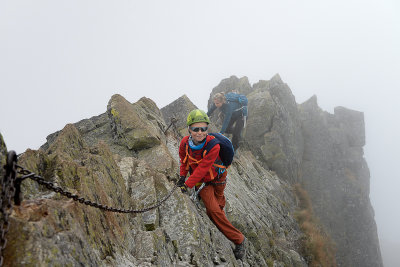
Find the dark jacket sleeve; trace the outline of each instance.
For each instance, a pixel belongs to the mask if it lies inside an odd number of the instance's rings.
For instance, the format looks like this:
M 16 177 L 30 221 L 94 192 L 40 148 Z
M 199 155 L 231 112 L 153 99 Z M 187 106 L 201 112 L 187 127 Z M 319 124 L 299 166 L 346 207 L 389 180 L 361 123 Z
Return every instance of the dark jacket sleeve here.
M 213 103 L 209 109 L 207 113 L 207 116 L 209 116 L 213 113 L 216 108 L 215 104 Z
M 218 144 L 216 145 L 215 145 L 201 161 L 200 163 L 190 176 L 186 181 L 185 184 L 190 188 L 191 188 L 204 179 L 204 178 L 207 174 L 217 158 L 219 154 L 220 149 L 220 145 Z
M 224 119 L 220 133 L 223 134 L 226 130 L 228 126 L 231 119 L 232 115 L 234 111 L 232 105 L 229 103 L 225 103 L 223 106 Z

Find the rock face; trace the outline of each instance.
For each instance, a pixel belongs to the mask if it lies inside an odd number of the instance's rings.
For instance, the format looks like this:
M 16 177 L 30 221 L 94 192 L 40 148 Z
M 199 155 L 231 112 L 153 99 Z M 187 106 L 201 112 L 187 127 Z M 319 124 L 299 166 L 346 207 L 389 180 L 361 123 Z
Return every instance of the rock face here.
M 363 156 L 363 147 L 365 143 L 364 120 L 363 113 L 340 107 L 335 108 L 333 115 L 322 111 L 317 105 L 316 96 L 299 106 L 304 138 L 304 153 L 301 170 L 302 175 L 301 180 L 310 195 L 314 210 L 337 244 L 337 261 L 340 266 L 382 266 L 381 257 L 374 218 L 374 213 L 369 198 L 369 172 L 367 164 Z
M 3 165 L 6 164 L 6 158 L 5 156 L 7 152 L 7 148 L 5 144 L 2 136 L 0 132 L 0 160 L 1 166 L 5 166 Z M 3 170 L 3 168 L 0 168 L 1 169 L 0 171 L 2 172 Z M 4 175 L 3 174 L 3 173 L 0 174 Z
M 173 127 L 170 127 L 171 131 L 177 131 L 175 132 L 182 135 L 182 136 L 187 134 L 187 125 L 186 123 L 187 115 L 191 111 L 197 108 L 190 100 L 185 94 L 179 98 L 163 108 L 161 110 L 164 120 L 167 124 Z M 174 123 L 172 126 L 170 123 Z M 175 118 L 175 122 L 174 121 Z
M 249 111 L 251 115 L 254 111 L 255 116 L 249 116 L 247 132 L 250 136 L 245 138 L 250 141 L 250 145 L 253 149 L 257 149 L 262 160 L 270 169 L 275 171 L 279 176 L 293 183 L 299 181 L 298 173 L 303 151 L 303 137 L 301 131 L 301 122 L 298 113 L 297 105 L 289 87 L 276 75 L 269 81 L 261 81 L 254 85 L 254 90 L 249 96 Z
M 138 102 L 133 105 L 119 95 L 114 95 L 109 102 L 107 109 L 107 113 L 112 123 L 111 123 L 113 139 L 119 144 L 131 150 L 139 150 L 153 147 L 160 144 L 161 134 L 160 127 L 163 123 L 160 119 L 160 111 L 156 112 L 155 103 L 149 99 L 143 98 Z M 157 123 L 161 123 L 158 126 Z
M 300 183 L 308 193 L 312 202 L 314 212 L 320 220 L 325 230 L 332 238 L 336 244 L 337 254 L 336 260 L 339 266 L 382 266 L 382 262 L 373 211 L 369 198 L 369 172 L 367 164 L 363 156 L 363 147 L 365 143 L 365 132 L 363 113 L 337 106 L 333 115 L 323 111 L 318 107 L 317 100 L 315 96 L 301 105 L 297 105 L 289 87 L 277 75 L 268 81 L 261 81 L 253 85 L 252 91 L 246 90 L 249 102 L 248 106 L 249 114 L 246 131 L 243 136 L 245 147 L 249 147 L 263 167 L 275 171 L 278 176 L 291 184 Z M 239 88 L 236 76 L 225 80 L 218 86 L 214 88 L 212 94 L 226 90 L 228 84 L 230 89 L 243 93 Z
M 9 242 L 4 253 L 6 265 L 38 265 L 51 266 L 55 265 L 128 266 L 240 266 L 241 262 L 235 260 L 232 250 L 233 245 L 223 236 L 209 219 L 202 205 L 193 203 L 187 195 L 177 191 L 159 208 L 140 214 L 121 214 L 102 211 L 67 199 L 38 185 L 34 181 L 26 180 L 23 184 L 24 200 L 21 206 L 15 207 L 11 219 L 11 228 L 8 234 Z M 62 130 L 49 136 L 46 144 L 38 151 L 27 150 L 19 161 L 22 166 L 40 175 L 46 180 L 92 201 L 115 207 L 141 209 L 150 206 L 161 199 L 172 190 L 178 163 L 177 147 L 179 139 L 173 131 L 161 134 L 166 126 L 159 109 L 149 99 L 142 99 L 132 105 L 117 94 L 110 99 L 106 113 L 77 123 L 68 125 Z M 296 206 L 296 200 L 293 196 L 289 185 L 261 166 L 250 152 L 244 152 L 232 167 L 229 176 L 229 184 L 226 191 L 227 204 L 226 211 L 229 218 L 248 238 L 248 253 L 242 264 L 249 266 L 266 266 L 275 262 L 279 265 L 306 266 L 306 262 L 298 253 L 298 241 L 302 235 L 292 214 Z
M 337 107 L 333 115 L 322 111 L 318 106 L 315 97 L 298 106 L 289 88 L 277 75 L 268 81 L 261 81 L 251 86 L 246 77 L 239 79 L 234 76 L 222 81 L 211 93 L 234 90 L 247 95 L 249 102 L 249 118 L 242 145 L 229 171 L 225 193 L 227 202 L 225 209 L 228 218 L 247 238 L 247 254 L 243 261 L 235 260 L 232 250 L 233 244 L 224 237 L 209 219 L 201 202 L 193 202 L 188 195 L 177 190 L 159 207 L 143 213 L 123 214 L 100 210 L 65 198 L 28 179 L 23 182 L 24 201 L 13 209 L 10 219 L 10 230 L 7 235 L 8 243 L 3 253 L 6 266 L 65 266 L 303 266 L 324 264 L 330 266 L 382 266 L 373 213 L 368 196 L 369 191 L 369 175 L 362 148 L 365 143 L 363 113 Z M 196 107 L 185 95 L 160 110 L 151 99 L 143 98 L 132 104 L 118 94 L 110 99 L 105 113 L 67 126 L 60 131 L 48 136 L 47 141 L 38 151 L 27 150 L 19 160 L 19 164 L 41 176 L 46 180 L 88 200 L 117 208 L 141 210 L 159 201 L 173 189 L 179 162 L 177 151 L 181 136 L 186 134 L 186 117 L 188 112 Z M 313 213 L 321 223 L 320 231 L 328 233 L 336 244 L 336 260 L 324 261 L 303 241 L 312 239 L 296 219 L 303 215 L 304 200 L 293 192 L 294 183 L 301 184 L 312 203 Z M 6 155 L 6 145 L 1 141 L 1 155 Z M 211 119 L 217 123 L 212 129 L 218 130 L 217 116 Z M 174 125 L 167 130 L 172 118 L 176 118 Z

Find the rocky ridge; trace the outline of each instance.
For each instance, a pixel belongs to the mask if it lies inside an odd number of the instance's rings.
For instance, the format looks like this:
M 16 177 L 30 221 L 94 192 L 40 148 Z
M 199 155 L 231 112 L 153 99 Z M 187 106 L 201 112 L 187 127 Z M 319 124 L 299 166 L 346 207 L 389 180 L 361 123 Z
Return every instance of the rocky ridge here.
M 319 218 L 322 227 L 337 245 L 336 261 L 338 266 L 382 266 L 373 213 L 369 198 L 369 175 L 362 148 L 365 144 L 363 113 L 342 108 L 335 109 L 335 114 L 326 113 L 319 108 L 315 97 L 298 106 L 288 86 L 276 75 L 271 80 L 259 82 L 251 86 L 246 77 L 239 79 L 234 76 L 224 80 L 214 88 L 211 94 L 232 89 L 246 94 L 249 100 L 249 118 L 241 148 L 229 172 L 226 191 L 227 205 L 225 210 L 230 221 L 244 233 L 248 240 L 246 258 L 242 261 L 235 260 L 231 244 L 209 220 L 201 203 L 194 203 L 187 195 L 177 191 L 159 208 L 140 214 L 121 214 L 103 211 L 71 201 L 28 180 L 23 183 L 24 200 L 21 206 L 13 208 L 7 246 L 3 254 L 6 266 L 65 266 L 306 266 L 312 263 L 315 256 L 304 254 L 304 236 L 295 215 L 301 203 L 293 191 L 293 185 L 299 183 L 309 194 L 315 215 Z M 45 144 L 37 151 L 27 150 L 19 160 L 19 164 L 70 191 L 93 201 L 115 207 L 142 209 L 160 200 L 173 188 L 178 167 L 177 149 L 181 136 L 186 134 L 186 113 L 196 107 L 185 95 L 160 110 L 152 100 L 144 98 L 132 104 L 120 95 L 113 95 L 105 113 L 67 126 L 59 132 L 49 135 Z M 216 114 L 212 119 L 216 130 L 220 121 Z M 167 130 L 172 118 L 176 119 L 175 125 Z M 2 156 L 6 149 L 2 144 Z

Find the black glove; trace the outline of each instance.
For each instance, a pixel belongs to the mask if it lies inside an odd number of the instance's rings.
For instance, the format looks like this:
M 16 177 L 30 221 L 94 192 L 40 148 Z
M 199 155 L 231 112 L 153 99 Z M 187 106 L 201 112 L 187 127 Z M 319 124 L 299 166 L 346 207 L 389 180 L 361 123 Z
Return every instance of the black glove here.
M 185 180 L 186 177 L 184 176 L 180 176 L 180 178 L 177 183 L 178 188 L 179 187 L 184 186 Z
M 187 187 L 185 183 L 185 181 L 186 177 L 184 176 L 180 176 L 180 178 L 177 183 L 177 186 L 181 188 L 182 193 L 188 192 L 187 191 Z

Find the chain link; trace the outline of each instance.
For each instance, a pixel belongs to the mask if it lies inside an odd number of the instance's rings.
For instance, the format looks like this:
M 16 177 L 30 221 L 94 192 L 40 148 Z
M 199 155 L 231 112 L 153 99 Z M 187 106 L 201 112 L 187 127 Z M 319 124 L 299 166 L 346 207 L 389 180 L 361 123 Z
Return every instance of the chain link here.
M 168 130 L 169 130 L 171 126 L 173 126 L 173 130 L 176 135 L 180 138 L 184 138 L 183 137 L 181 133 L 178 129 L 176 124 L 178 121 L 179 120 L 174 117 L 172 117 L 171 120 L 171 122 L 169 126 L 168 126 L 164 132 L 165 136 L 166 135 Z
M 165 136 L 167 132 L 172 125 L 173 125 L 175 130 L 177 130 L 176 126 L 176 122 L 179 121 L 175 118 L 173 117 L 171 118 L 171 122 L 170 124 L 164 132 Z
M 157 202 L 152 206 L 137 210 L 133 209 L 127 209 L 111 207 L 91 201 L 72 193 L 67 191 L 51 182 L 47 181 L 42 177 L 26 169 L 19 165 L 15 165 L 19 169 L 18 173 L 24 175 L 20 178 L 23 179 L 29 178 L 44 186 L 48 189 L 53 191 L 73 200 L 85 205 L 94 207 L 102 210 L 120 213 L 143 213 L 159 207 L 171 196 L 178 186 L 176 184 L 171 191 L 161 200 Z
M 15 194 L 15 189 L 14 185 L 16 178 L 16 167 L 17 157 L 15 151 L 10 151 L 7 156 L 7 163 L 4 167 L 6 172 L 4 178 L 1 183 L 2 188 L 1 197 L 1 203 L 0 212 L 2 216 L 2 219 L 0 223 L 0 266 L 4 265 L 3 264 L 3 252 L 6 247 L 7 243 L 6 235 L 9 229 L 9 216 L 11 212 L 13 204 L 11 199 Z
M 170 124 L 166 129 L 164 132 L 165 136 L 166 135 L 168 130 L 169 130 L 172 125 L 175 133 L 176 134 L 177 134 L 179 138 L 182 138 L 183 137 L 179 130 L 178 129 L 176 125 L 176 124 L 178 121 L 179 120 L 173 117 L 171 118 L 171 122 Z

